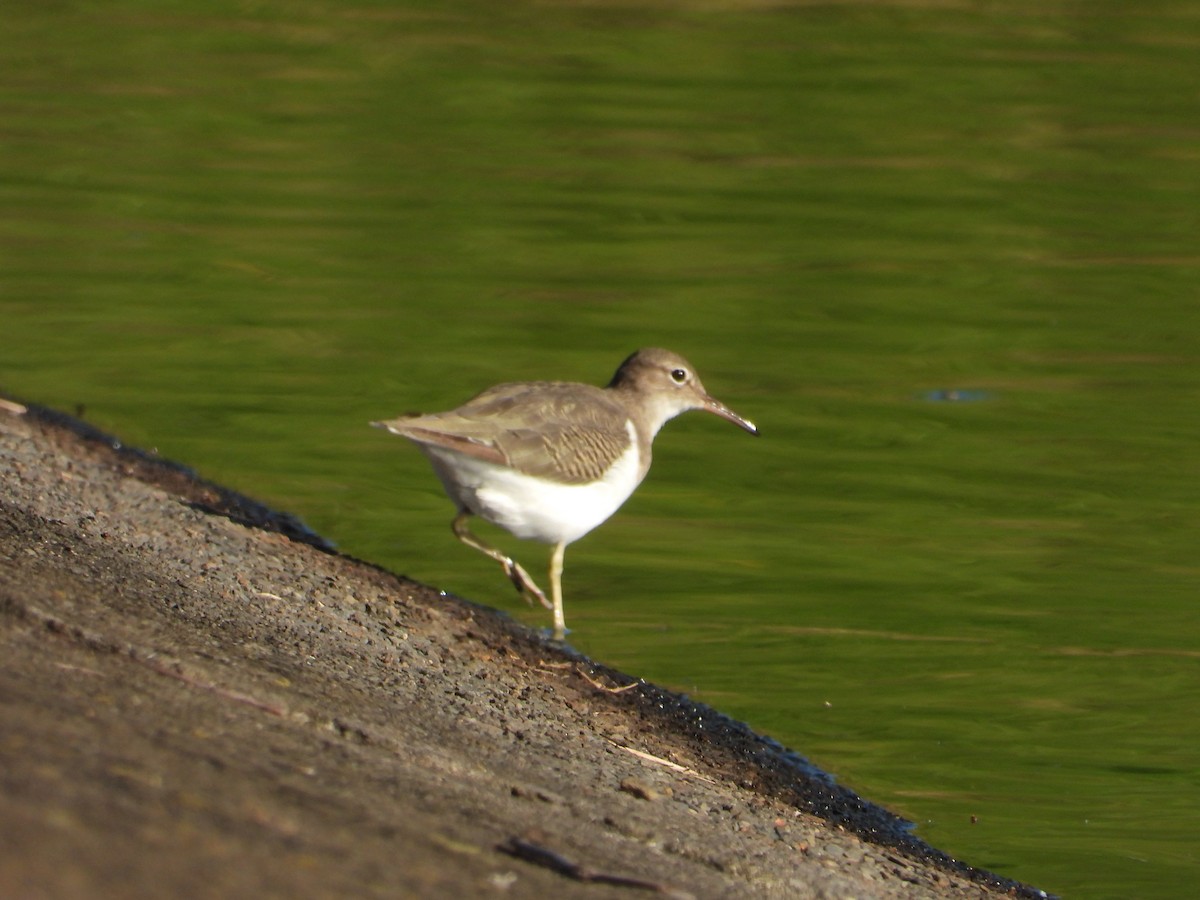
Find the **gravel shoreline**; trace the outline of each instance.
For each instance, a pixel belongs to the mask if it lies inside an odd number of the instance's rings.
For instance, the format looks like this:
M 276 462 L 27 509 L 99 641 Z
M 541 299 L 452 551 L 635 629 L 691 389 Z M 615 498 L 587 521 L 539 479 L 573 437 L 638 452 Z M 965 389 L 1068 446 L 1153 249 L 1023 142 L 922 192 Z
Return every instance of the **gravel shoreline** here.
M 1041 891 L 962 865 L 910 835 L 906 823 L 833 782 L 793 753 L 709 708 L 559 648 L 503 615 L 336 553 L 297 521 L 48 409 L 0 402 L 0 722 L 0 896 L 21 898 L 116 897 L 628 897 L 633 890 L 677 897 L 895 898 L 1044 897 Z

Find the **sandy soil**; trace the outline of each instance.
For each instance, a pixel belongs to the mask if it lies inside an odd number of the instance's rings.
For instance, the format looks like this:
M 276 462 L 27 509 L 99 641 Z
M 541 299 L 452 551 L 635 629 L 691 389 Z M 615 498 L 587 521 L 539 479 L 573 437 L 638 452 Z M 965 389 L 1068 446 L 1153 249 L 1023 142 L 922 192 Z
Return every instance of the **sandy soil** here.
M 0 895 L 5 898 L 282 897 L 626 897 L 655 891 L 673 897 L 867 898 L 1041 896 L 1040 892 L 962 865 L 911 837 L 902 821 L 835 784 L 785 749 L 711 709 L 558 648 L 504 616 L 335 553 L 296 521 L 47 410 L 0 403 Z

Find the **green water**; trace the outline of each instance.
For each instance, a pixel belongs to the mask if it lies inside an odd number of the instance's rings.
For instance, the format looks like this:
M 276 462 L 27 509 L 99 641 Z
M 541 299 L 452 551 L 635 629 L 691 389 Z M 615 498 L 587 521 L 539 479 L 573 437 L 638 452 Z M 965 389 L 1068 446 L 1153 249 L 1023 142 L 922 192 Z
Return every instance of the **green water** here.
M 1200 875 L 1200 638 L 1197 508 L 1200 503 L 1200 5 L 1190 2 L 764 3 L 180 2 L 11 2 L 0 32 L 0 388 L 65 409 L 301 516 L 347 551 L 546 626 L 546 614 L 523 606 L 492 564 L 452 540 L 450 507 L 418 452 L 364 424 L 401 411 L 448 408 L 495 380 L 554 377 L 603 383 L 630 349 L 658 343 L 690 356 L 713 393 L 763 428 L 757 441 L 714 417 L 686 416 L 663 430 L 650 479 L 611 522 L 569 549 L 565 582 L 573 644 L 598 659 L 686 691 L 778 737 L 865 794 L 916 821 L 921 836 L 968 861 L 1070 897 L 1180 898 Z M 536 572 L 548 554 L 536 544 L 517 554 Z

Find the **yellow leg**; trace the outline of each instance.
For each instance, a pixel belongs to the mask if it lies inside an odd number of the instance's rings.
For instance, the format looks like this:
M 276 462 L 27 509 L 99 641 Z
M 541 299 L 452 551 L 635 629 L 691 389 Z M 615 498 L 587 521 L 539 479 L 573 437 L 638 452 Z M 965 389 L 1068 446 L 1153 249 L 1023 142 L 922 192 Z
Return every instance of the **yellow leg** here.
M 561 579 L 566 542 L 560 542 L 555 545 L 551 556 L 550 569 L 551 595 L 553 603 L 554 631 L 554 639 L 560 641 L 565 639 L 566 630 L 562 596 Z
M 531 605 L 534 598 L 548 609 L 555 609 L 544 593 L 534 582 L 521 565 L 501 551 L 485 543 L 471 532 L 466 524 L 471 512 L 464 510 L 453 520 L 452 529 L 457 538 L 466 545 L 481 552 L 500 563 L 505 574 Z

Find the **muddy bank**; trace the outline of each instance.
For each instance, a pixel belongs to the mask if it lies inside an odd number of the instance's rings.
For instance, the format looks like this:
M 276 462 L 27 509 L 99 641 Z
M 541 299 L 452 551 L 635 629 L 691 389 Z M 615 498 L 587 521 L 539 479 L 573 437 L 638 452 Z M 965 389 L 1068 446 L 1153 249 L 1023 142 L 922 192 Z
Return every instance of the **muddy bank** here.
M 654 892 L 680 897 L 850 898 L 1042 896 L 1029 888 L 962 865 L 908 835 L 903 822 L 834 784 L 794 755 L 712 710 L 564 651 L 497 613 L 334 553 L 300 523 L 44 409 L 0 406 L 0 896 L 17 898 L 138 897 L 625 897 Z

